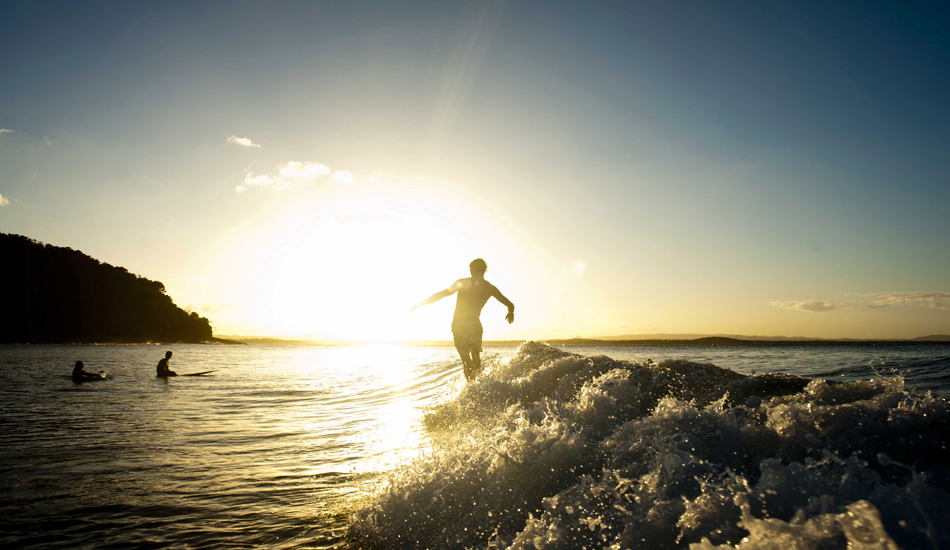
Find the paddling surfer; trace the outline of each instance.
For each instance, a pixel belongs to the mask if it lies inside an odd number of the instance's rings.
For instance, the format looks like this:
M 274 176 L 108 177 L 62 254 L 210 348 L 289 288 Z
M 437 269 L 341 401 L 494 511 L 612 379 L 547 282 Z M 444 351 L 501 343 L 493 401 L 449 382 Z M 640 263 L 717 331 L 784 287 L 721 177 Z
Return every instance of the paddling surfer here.
M 175 372 L 170 370 L 169 366 L 169 362 L 173 354 L 173 351 L 167 351 L 164 358 L 160 360 L 157 366 L 157 376 L 165 378 L 169 377 L 178 376 Z
M 81 382 L 85 380 L 96 380 L 104 378 L 100 373 L 90 373 L 84 370 L 84 364 L 82 360 L 76 361 L 72 375 L 73 382 Z
M 509 324 L 514 321 L 514 305 L 494 286 L 483 278 L 488 266 L 483 259 L 479 258 L 472 261 L 469 266 L 471 277 L 458 280 L 450 287 L 411 307 L 410 314 L 421 306 L 433 303 L 457 292 L 458 296 L 452 324 L 452 329 L 455 345 L 463 363 L 463 370 L 467 380 L 472 381 L 480 368 L 480 356 L 483 330 L 480 320 L 480 313 L 489 298 L 493 297 L 509 308 L 505 318 Z

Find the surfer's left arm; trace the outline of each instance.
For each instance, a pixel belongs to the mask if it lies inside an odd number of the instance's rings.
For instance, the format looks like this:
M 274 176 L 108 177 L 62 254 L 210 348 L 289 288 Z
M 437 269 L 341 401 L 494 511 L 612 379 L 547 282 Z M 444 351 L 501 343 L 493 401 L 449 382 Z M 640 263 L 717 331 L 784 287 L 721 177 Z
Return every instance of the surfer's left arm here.
M 514 313 L 515 307 L 512 302 L 505 297 L 497 288 L 498 287 L 493 287 L 493 291 L 492 295 L 500 302 L 508 308 L 508 312 L 505 318 L 509 324 L 513 323 L 514 317 Z

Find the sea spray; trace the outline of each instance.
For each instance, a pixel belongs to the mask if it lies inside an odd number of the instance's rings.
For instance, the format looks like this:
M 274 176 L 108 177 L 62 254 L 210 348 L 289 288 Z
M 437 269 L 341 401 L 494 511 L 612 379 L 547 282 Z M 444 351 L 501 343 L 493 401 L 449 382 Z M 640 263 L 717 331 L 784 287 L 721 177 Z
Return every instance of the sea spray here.
M 714 548 L 950 548 L 950 408 L 946 399 L 906 390 L 900 377 L 845 383 L 783 375 L 746 376 L 711 365 L 685 361 L 631 362 L 572 354 L 531 341 L 426 415 L 424 422 L 432 444 L 425 456 L 394 472 L 370 502 L 354 515 L 348 537 L 355 546 L 381 548 L 693 548 L 707 550 Z

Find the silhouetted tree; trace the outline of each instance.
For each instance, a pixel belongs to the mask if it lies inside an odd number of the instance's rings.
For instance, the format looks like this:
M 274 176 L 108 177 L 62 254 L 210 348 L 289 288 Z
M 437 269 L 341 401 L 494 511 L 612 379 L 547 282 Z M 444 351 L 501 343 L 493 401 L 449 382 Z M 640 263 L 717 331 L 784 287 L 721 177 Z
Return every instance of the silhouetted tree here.
M 163 283 L 132 274 L 123 268 L 100 262 L 78 251 L 42 243 L 22 236 L 0 233 L 0 282 L 3 294 L 0 300 L 0 343 L 109 342 L 180 341 L 198 342 L 212 339 L 211 325 L 207 319 L 178 308 L 166 293 Z

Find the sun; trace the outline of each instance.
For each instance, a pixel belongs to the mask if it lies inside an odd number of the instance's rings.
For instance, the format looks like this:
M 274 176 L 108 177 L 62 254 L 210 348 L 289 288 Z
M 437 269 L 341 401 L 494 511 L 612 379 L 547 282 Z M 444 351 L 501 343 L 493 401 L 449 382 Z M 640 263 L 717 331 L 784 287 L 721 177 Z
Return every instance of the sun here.
M 417 315 L 410 319 L 409 307 L 426 296 L 451 284 L 459 273 L 458 266 L 465 266 L 464 239 L 446 227 L 408 214 L 389 211 L 384 214 L 373 212 L 309 220 L 271 251 L 257 278 L 254 307 L 282 333 L 332 340 L 393 340 L 422 339 L 439 332 L 434 315 Z
M 217 333 L 292 337 L 311 340 L 364 341 L 451 340 L 450 325 L 455 298 L 448 298 L 409 315 L 409 307 L 467 275 L 469 261 L 479 256 L 488 259 L 490 274 L 493 265 L 499 266 L 495 283 L 507 289 L 517 288 L 517 277 L 530 278 L 531 250 L 514 230 L 475 200 L 446 191 L 378 183 L 373 189 L 347 188 L 337 194 L 298 194 L 292 201 L 261 195 L 261 212 L 232 233 L 209 265 L 207 300 L 236 305 L 212 318 Z

